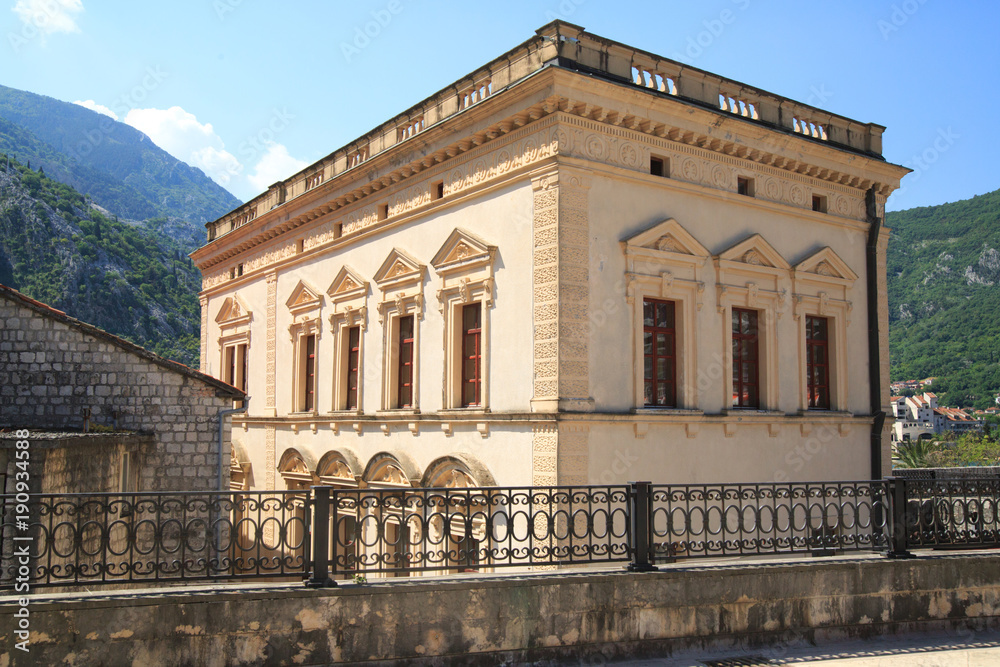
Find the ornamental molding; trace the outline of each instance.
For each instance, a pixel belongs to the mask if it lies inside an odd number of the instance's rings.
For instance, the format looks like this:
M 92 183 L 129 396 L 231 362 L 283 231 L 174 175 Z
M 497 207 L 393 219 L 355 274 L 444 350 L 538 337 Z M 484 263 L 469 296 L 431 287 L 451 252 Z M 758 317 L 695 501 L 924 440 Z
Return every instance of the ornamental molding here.
M 387 188 L 395 188 L 389 198 L 389 212 L 394 216 L 431 203 L 429 181 L 444 174 L 445 192 L 448 196 L 488 182 L 508 172 L 558 154 L 578 157 L 646 172 L 651 149 L 671 159 L 671 177 L 735 192 L 737 175 L 750 174 L 760 179 L 757 197 L 812 210 L 809 191 L 829 197 L 829 216 L 865 221 L 864 191 L 876 185 L 881 202 L 891 191 L 891 186 L 862 176 L 817 165 L 750 146 L 736 140 L 729 141 L 614 109 L 610 109 L 559 96 L 552 96 L 469 137 L 464 138 L 363 185 L 340 185 L 341 191 L 303 214 L 274 219 L 265 214 L 250 223 L 258 231 L 252 238 L 241 238 L 238 245 L 201 260 L 199 266 L 206 274 L 205 289 L 224 281 L 228 271 L 208 272 L 209 268 L 235 255 L 321 217 L 324 225 L 304 240 L 304 249 L 338 239 L 338 224 L 345 235 L 380 224 L 369 198 Z M 292 243 L 270 250 L 244 270 L 253 270 L 296 254 Z M 336 189 L 339 176 L 320 185 L 316 190 Z M 420 174 L 424 182 L 410 182 Z
M 220 329 L 227 329 L 234 328 L 249 324 L 252 320 L 252 314 L 240 297 L 236 293 L 225 299 L 214 321 L 219 325 Z

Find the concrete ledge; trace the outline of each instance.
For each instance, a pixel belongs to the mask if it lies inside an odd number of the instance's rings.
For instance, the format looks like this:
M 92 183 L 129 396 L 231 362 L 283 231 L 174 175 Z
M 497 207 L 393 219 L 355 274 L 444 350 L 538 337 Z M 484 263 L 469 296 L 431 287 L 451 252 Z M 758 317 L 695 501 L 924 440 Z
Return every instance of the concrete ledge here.
M 656 572 L 637 574 L 607 571 L 399 580 L 321 590 L 286 584 L 253 587 L 209 586 L 138 591 L 32 596 L 30 605 L 31 653 L 13 651 L 14 599 L 0 597 L 0 666 L 28 664 L 250 665 L 271 664 L 321 664 L 388 659 L 410 664 L 445 664 L 460 656 L 464 663 L 574 659 L 673 654 L 678 651 L 855 638 L 911 631 L 982 630 L 996 628 L 1000 610 L 1000 554 L 979 552 L 955 555 L 927 555 L 916 560 L 893 561 L 875 557 L 844 557 L 828 560 L 695 564 L 689 561 Z

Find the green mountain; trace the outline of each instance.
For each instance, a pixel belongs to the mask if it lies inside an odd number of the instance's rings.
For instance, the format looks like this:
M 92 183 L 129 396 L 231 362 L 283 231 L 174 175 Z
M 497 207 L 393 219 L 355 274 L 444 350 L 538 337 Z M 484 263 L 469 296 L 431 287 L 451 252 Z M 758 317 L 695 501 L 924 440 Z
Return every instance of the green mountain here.
M 132 127 L 80 106 L 33 93 L 0 86 L 0 152 L 16 157 L 21 163 L 43 168 L 47 174 L 86 195 L 113 215 L 134 220 L 162 217 L 187 221 L 197 238 L 192 245 L 204 239 L 203 223 L 217 218 L 239 205 L 240 201 L 197 169 L 179 161 L 157 146 L 144 134 Z
M 1000 194 L 1000 190 L 963 201 L 888 213 L 885 222 L 892 230 L 888 254 L 888 276 L 891 374 L 893 380 L 916 379 L 932 376 L 940 378 L 933 387 L 945 404 L 966 407 L 987 407 L 1000 390 L 1000 214 Z
M 70 187 L 13 160 L 0 155 L 0 282 L 95 326 L 132 341 L 166 357 L 197 368 L 200 342 L 200 309 L 197 296 L 201 283 L 200 273 L 186 256 L 189 246 L 162 231 L 170 222 L 162 218 L 127 224 L 101 211 L 89 198 Z

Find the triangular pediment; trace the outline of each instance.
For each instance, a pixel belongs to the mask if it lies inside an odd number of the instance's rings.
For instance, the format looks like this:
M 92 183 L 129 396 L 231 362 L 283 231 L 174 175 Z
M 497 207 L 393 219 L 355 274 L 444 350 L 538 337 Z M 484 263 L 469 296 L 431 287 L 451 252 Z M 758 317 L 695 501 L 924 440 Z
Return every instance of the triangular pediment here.
M 345 265 L 338 273 L 327 292 L 327 293 L 335 302 L 346 298 L 353 298 L 366 295 L 369 283 L 356 271 L 350 267 Z
M 626 248 L 639 248 L 702 257 L 706 257 L 710 255 L 709 251 L 675 220 L 671 218 L 663 221 L 625 240 Z
M 376 283 L 381 284 L 391 282 L 396 282 L 411 279 L 422 280 L 424 267 L 418 260 L 398 248 L 394 248 L 376 273 L 374 279 Z
M 719 255 L 719 259 L 754 266 L 788 270 L 792 268 L 785 259 L 759 234 L 754 235 L 737 244 Z
M 795 268 L 797 273 L 804 273 L 813 274 L 817 276 L 850 281 L 858 280 L 858 276 L 830 247 L 826 247 L 802 261 Z
M 438 271 L 454 267 L 489 262 L 497 249 L 480 238 L 462 229 L 456 228 L 450 235 L 431 261 L 431 265 Z
M 215 319 L 216 323 L 221 325 L 239 322 L 249 319 L 251 314 L 247 307 L 238 296 L 234 295 L 225 299 Z
M 299 281 L 298 285 L 294 288 L 290 297 L 286 302 L 286 306 L 290 309 L 295 310 L 304 310 L 322 305 L 322 298 L 318 290 L 304 281 Z

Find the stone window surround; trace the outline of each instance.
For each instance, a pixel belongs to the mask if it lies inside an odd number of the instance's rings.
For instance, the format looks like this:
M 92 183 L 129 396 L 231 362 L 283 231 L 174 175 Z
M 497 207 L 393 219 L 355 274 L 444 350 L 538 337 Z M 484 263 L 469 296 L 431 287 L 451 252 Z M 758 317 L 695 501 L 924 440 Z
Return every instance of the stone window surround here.
M 786 307 L 788 289 L 783 285 L 790 279 L 791 267 L 760 235 L 755 234 L 718 255 L 715 260 L 718 296 L 717 309 L 722 318 L 722 329 L 723 394 L 722 399 L 723 413 L 744 413 L 748 410 L 734 407 L 732 399 L 732 307 L 756 310 L 758 314 L 759 365 L 758 370 L 759 408 L 750 410 L 761 412 L 779 412 L 779 387 L 777 327 Z
M 633 411 L 654 411 L 659 412 L 698 410 L 698 394 L 696 380 L 698 376 L 697 351 L 697 312 L 702 309 L 705 286 L 700 274 L 709 259 L 709 252 L 673 219 L 667 219 L 623 242 L 625 249 L 627 268 L 625 276 L 627 301 L 631 318 L 633 371 Z M 647 406 L 644 402 L 643 327 L 643 303 L 646 298 L 675 302 L 676 408 Z
M 793 272 L 793 292 L 794 314 L 798 328 L 798 357 L 800 361 L 799 383 L 799 414 L 822 412 L 846 413 L 848 408 L 847 385 L 848 368 L 846 343 L 853 305 L 847 298 L 847 291 L 859 278 L 837 254 L 827 247 L 809 257 L 797 265 Z M 808 398 L 808 387 L 806 375 L 807 359 L 805 322 L 807 315 L 828 318 L 828 344 L 830 383 L 830 410 L 809 409 Z
M 333 337 L 334 358 L 332 362 L 333 375 L 331 413 L 362 414 L 364 386 L 364 352 L 368 314 L 367 297 L 370 283 L 348 266 L 344 266 L 338 274 L 328 291 L 335 312 L 329 318 L 330 330 Z M 347 363 L 349 356 L 349 329 L 355 326 L 359 327 L 358 378 L 358 387 L 357 408 L 350 410 L 346 408 L 347 392 L 346 382 L 348 372 Z
M 291 384 L 291 398 L 290 413 L 296 415 L 318 415 L 318 382 L 321 366 L 320 342 L 323 328 L 321 321 L 322 299 L 319 292 L 300 280 L 286 304 L 295 321 L 288 327 L 293 349 L 293 380 Z M 305 339 L 311 335 L 315 335 L 313 379 L 313 405 L 311 410 L 304 410 L 305 388 L 303 374 L 305 370 Z
M 490 401 L 490 313 L 494 304 L 493 290 L 495 281 L 491 277 L 473 281 L 466 279 L 455 287 L 439 290 L 438 295 L 444 320 L 445 380 L 443 391 L 443 404 L 445 410 L 479 411 L 484 412 L 489 411 Z M 480 404 L 475 406 L 462 407 L 462 381 L 461 377 L 462 363 L 462 308 L 477 303 L 481 303 L 481 338 L 480 358 L 481 367 Z
M 439 308 L 444 320 L 443 330 L 445 355 L 444 384 L 442 388 L 442 404 L 444 410 L 488 412 L 490 407 L 490 349 L 491 311 L 494 305 L 494 264 L 498 248 L 464 230 L 455 228 L 430 262 L 442 280 L 442 286 L 437 292 Z M 478 405 L 462 407 L 462 359 L 463 323 L 462 308 L 479 302 L 481 307 L 480 362 L 480 400 Z
M 408 306 L 405 301 L 401 304 L 396 304 L 394 308 L 386 309 L 383 325 L 383 388 L 381 400 L 381 411 L 397 414 L 419 414 L 420 356 L 420 345 L 422 312 Z M 398 371 L 399 325 L 400 319 L 407 316 L 413 316 L 413 331 L 411 385 L 412 398 L 410 407 L 399 407 L 398 402 Z
M 233 295 L 225 299 L 215 320 L 220 330 L 220 335 L 217 341 L 219 348 L 219 378 L 227 382 L 227 372 L 226 357 L 228 348 L 237 348 L 241 345 L 246 345 L 246 354 L 249 355 L 251 338 L 251 326 L 253 315 L 235 292 Z M 233 386 L 241 387 L 238 380 L 243 378 L 241 367 L 237 372 Z
M 379 321 L 383 330 L 382 353 L 382 385 L 380 401 L 380 412 L 390 412 L 396 414 L 419 414 L 420 323 L 423 319 L 425 303 L 423 289 L 426 273 L 426 266 L 402 250 L 394 247 L 375 275 L 375 280 L 382 294 L 382 299 L 377 306 Z M 395 391 L 398 368 L 392 361 L 395 357 L 397 347 L 399 317 L 414 315 L 413 376 L 413 404 L 411 408 L 398 409 L 394 407 L 396 399 Z
M 647 410 L 666 411 L 678 409 L 690 410 L 697 409 L 698 398 L 696 385 L 697 371 L 697 357 L 696 312 L 700 309 L 699 296 L 704 285 L 692 280 L 672 279 L 672 273 L 665 269 L 660 277 L 628 274 L 629 306 L 632 321 L 633 343 L 633 405 L 635 410 Z M 648 406 L 644 404 L 643 325 L 643 304 L 646 299 L 675 302 L 676 408 Z

